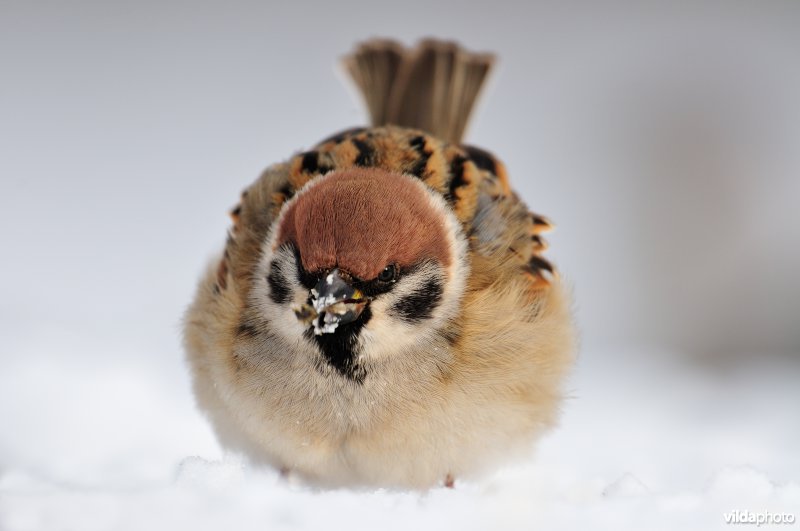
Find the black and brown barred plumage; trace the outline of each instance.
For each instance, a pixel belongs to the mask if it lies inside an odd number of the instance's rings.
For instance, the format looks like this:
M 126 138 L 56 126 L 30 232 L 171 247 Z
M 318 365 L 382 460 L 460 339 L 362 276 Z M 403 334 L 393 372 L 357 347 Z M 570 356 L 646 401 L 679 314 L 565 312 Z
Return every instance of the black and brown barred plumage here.
M 519 262 L 520 269 L 530 276 L 532 288 L 544 288 L 555 273 L 553 266 L 540 254 L 548 248 L 542 234 L 552 229 L 551 223 L 544 217 L 528 211 L 511 190 L 504 165 L 489 152 L 472 146 L 447 144 L 419 130 L 386 126 L 375 128 L 356 128 L 346 130 L 320 142 L 313 149 L 296 155 L 285 163 L 271 167 L 261 178 L 243 192 L 240 203 L 230 212 L 233 222 L 232 237 L 228 242 L 227 251 L 221 262 L 219 283 L 223 290 L 227 282 L 224 274 L 248 269 L 247 258 L 257 254 L 254 248 L 265 236 L 282 205 L 313 178 L 329 172 L 357 167 L 373 167 L 415 176 L 446 199 L 467 229 L 476 217 L 479 196 L 503 205 L 523 229 L 508 242 L 509 259 Z M 490 244 L 474 236 L 470 241 L 477 246 Z M 264 212 L 265 198 L 269 211 L 269 216 Z M 243 224 L 251 229 L 240 233 Z M 227 261 L 234 264 L 230 271 Z
M 224 251 L 202 283 L 187 317 L 186 342 L 200 405 L 209 413 L 223 442 L 256 458 L 324 484 L 365 484 L 421 487 L 474 472 L 520 448 L 555 419 L 562 378 L 572 357 L 573 339 L 567 302 L 553 266 L 542 254 L 548 247 L 541 235 L 552 227 L 547 219 L 531 212 L 512 190 L 504 165 L 487 151 L 459 142 L 482 80 L 491 65 L 491 56 L 471 54 L 452 44 L 426 41 L 413 51 L 385 41 L 364 44 L 346 63 L 366 95 L 375 126 L 345 130 L 269 169 L 242 193 L 240 203 L 230 212 L 233 222 Z M 385 227 L 379 213 L 395 202 L 423 201 L 397 210 L 396 216 L 423 215 L 442 220 L 442 236 L 414 248 L 419 261 L 408 260 L 407 253 L 383 249 L 384 256 L 407 257 L 367 264 L 372 258 L 370 238 L 389 237 L 403 226 Z M 353 287 L 344 303 L 355 312 L 342 321 L 316 298 L 331 273 Z M 398 186 L 396 199 L 354 192 L 373 177 Z M 294 226 L 307 221 L 299 215 L 319 218 L 312 232 Z M 319 323 L 303 332 L 304 319 L 318 319 Z M 307 246 L 320 244 L 330 248 L 322 254 Z M 419 227 L 404 238 L 424 235 Z M 381 271 L 381 280 L 365 278 Z

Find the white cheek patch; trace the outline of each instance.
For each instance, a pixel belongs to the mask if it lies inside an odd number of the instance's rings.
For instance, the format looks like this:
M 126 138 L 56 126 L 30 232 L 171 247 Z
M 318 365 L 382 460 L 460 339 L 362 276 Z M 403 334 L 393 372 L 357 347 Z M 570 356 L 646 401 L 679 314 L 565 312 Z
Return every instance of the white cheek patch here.
M 446 300 L 444 285 L 447 281 L 445 270 L 437 264 L 424 264 L 412 273 L 400 278 L 392 290 L 375 298 L 370 305 L 372 318 L 362 331 L 363 355 L 373 359 L 378 359 L 399 353 L 418 344 L 437 332 L 452 313 L 448 307 L 450 303 Z M 435 293 L 430 291 L 431 284 L 437 286 Z
M 299 320 L 292 308 L 302 305 L 308 300 L 309 290 L 304 286 L 300 284 L 297 278 L 297 266 L 294 254 L 289 248 L 281 247 L 274 252 L 267 250 L 257 268 L 252 290 L 249 297 L 248 306 L 252 308 L 266 320 L 274 324 L 273 331 L 290 342 L 296 342 L 300 340 L 308 326 Z M 267 280 L 271 267 L 279 267 L 282 273 L 285 287 L 288 291 L 288 300 L 284 303 L 278 303 L 273 300 L 271 288 Z
M 389 311 L 394 318 L 410 324 L 432 318 L 436 310 L 442 303 L 445 285 L 447 279 L 444 270 L 440 267 L 433 263 L 424 263 L 413 272 L 399 282 L 386 298 L 389 303 Z

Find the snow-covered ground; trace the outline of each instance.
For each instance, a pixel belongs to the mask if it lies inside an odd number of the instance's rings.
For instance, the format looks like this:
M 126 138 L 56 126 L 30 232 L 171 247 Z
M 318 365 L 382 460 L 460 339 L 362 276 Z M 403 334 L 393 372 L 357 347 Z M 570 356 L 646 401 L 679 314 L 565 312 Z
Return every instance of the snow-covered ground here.
M 800 281 L 800 60 L 800 2 L 602 2 L 410 0 L 377 4 L 362 0 L 331 2 L 138 2 L 0 2 L 0 530 L 407 529 L 724 529 L 726 515 L 800 514 Z M 226 212 L 263 168 L 365 119 L 361 101 L 342 87 L 331 66 L 357 42 L 373 36 L 395 37 L 408 44 L 427 36 L 457 39 L 470 49 L 494 51 L 500 59 L 466 139 L 504 159 L 513 185 L 530 206 L 559 224 L 548 253 L 573 287 L 583 344 L 561 423 L 526 460 L 483 480 L 425 492 L 317 491 L 226 456 L 194 404 L 179 341 L 179 320 L 207 257 L 221 248 L 229 222 Z M 698 362 L 699 352 L 715 357 L 717 364 Z
M 98 356 L 54 356 L 43 358 L 24 351 L 0 373 L 0 529 L 11 531 L 36 530 L 279 529 L 712 529 L 725 527 L 725 514 L 734 510 L 800 516 L 800 422 L 796 413 L 800 398 L 800 366 L 771 357 L 758 364 L 738 365 L 729 371 L 686 364 L 679 354 L 633 349 L 584 352 L 572 379 L 561 427 L 545 438 L 529 458 L 480 481 L 458 482 L 455 489 L 438 488 L 425 493 L 345 490 L 321 491 L 281 478 L 272 470 L 255 469 L 219 448 L 204 419 L 194 409 L 187 377 L 177 354 L 155 363 L 120 362 Z

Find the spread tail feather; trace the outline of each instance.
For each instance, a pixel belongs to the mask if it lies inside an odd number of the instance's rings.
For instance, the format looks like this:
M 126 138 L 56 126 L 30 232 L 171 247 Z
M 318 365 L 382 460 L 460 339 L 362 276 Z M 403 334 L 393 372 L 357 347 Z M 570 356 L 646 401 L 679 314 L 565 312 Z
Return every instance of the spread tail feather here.
M 392 40 L 373 40 L 360 44 L 354 52 L 344 58 L 344 65 L 364 96 L 373 126 L 391 124 L 424 130 L 449 142 L 460 143 L 481 88 L 494 61 L 492 54 L 470 53 L 453 42 L 428 39 L 409 49 Z

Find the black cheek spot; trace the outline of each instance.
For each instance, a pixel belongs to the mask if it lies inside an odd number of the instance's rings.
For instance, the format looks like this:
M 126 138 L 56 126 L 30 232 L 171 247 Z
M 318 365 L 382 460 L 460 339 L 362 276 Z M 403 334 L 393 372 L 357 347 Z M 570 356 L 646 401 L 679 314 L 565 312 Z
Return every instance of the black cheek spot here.
M 272 262 L 270 266 L 270 271 L 267 277 L 267 281 L 270 289 L 270 299 L 277 304 L 285 304 L 291 300 L 291 287 L 279 264 L 276 262 Z
M 443 287 L 441 282 L 436 279 L 429 279 L 422 287 L 403 297 L 392 306 L 390 311 L 404 321 L 408 323 L 415 323 L 430 318 L 435 308 L 440 304 L 443 294 Z

